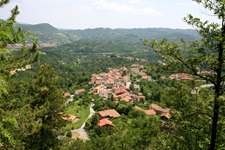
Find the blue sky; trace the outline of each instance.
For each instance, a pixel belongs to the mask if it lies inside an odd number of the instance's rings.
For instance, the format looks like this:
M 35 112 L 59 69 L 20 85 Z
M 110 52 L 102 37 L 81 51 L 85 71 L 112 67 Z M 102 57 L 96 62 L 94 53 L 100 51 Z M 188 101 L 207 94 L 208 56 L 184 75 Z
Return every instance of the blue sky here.
M 205 10 L 202 6 L 191 0 L 11 0 L 10 4 L 7 5 L 0 9 L 0 18 L 5 19 L 9 17 L 10 11 L 13 7 L 13 6 L 18 5 L 20 10 L 20 15 L 17 17 L 17 21 L 20 22 L 33 24 L 44 23 L 49 23 L 54 26 L 58 28 L 71 29 L 81 29 L 102 27 L 117 28 L 141 28 L 156 27 L 179 28 L 184 29 L 189 28 L 193 28 L 181 20 L 188 14 L 191 14 L 196 17 L 200 18 L 203 20 L 208 20 L 215 21 L 214 17 L 207 14 L 211 14 Z

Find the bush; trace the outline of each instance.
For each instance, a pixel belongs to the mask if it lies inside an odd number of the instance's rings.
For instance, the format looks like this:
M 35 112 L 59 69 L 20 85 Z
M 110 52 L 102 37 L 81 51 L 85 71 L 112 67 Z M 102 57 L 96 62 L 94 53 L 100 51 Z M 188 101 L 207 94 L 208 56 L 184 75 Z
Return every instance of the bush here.
M 66 136 L 70 138 L 72 137 L 72 132 L 70 131 L 66 133 Z

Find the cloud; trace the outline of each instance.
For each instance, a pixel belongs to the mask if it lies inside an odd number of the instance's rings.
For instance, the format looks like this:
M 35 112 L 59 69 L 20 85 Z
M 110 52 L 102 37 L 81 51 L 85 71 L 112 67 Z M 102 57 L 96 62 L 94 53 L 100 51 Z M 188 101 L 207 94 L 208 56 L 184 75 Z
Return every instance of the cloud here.
M 151 8 L 145 8 L 136 12 L 138 14 L 143 15 L 147 14 L 145 15 L 162 15 L 162 12 L 157 11 L 154 9 L 150 7 Z
M 133 5 L 125 4 L 121 4 L 114 2 L 107 2 L 104 0 L 98 0 L 94 2 L 94 5 L 97 9 L 102 10 L 107 10 L 119 13 L 128 13 L 136 15 L 160 15 L 163 13 L 161 12 L 160 12 L 151 7 L 143 8 L 139 8 L 131 6 Z M 140 0 L 132 0 L 129 2 L 140 2 Z
M 178 2 L 177 5 L 184 6 L 198 6 L 198 4 L 196 2 L 192 1 L 190 2 Z
M 135 4 L 140 3 L 140 0 L 130 0 L 129 3 Z
M 114 2 L 110 3 L 103 0 L 97 0 L 94 4 L 94 5 L 97 9 L 104 10 L 110 10 L 116 12 L 132 12 L 132 7 L 131 7 L 127 5 L 121 4 L 121 5 L 117 3 Z

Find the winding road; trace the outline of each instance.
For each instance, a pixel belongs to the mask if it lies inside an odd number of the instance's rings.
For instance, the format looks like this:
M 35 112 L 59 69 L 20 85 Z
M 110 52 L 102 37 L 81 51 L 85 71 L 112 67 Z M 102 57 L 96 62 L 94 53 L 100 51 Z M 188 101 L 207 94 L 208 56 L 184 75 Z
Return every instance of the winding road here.
M 82 139 L 89 140 L 88 134 L 86 132 L 84 128 L 87 120 L 95 114 L 95 112 L 93 108 L 94 104 L 93 103 L 90 107 L 90 113 L 88 117 L 79 129 L 75 129 L 70 132 L 74 133 L 74 132 L 79 134 L 82 138 Z

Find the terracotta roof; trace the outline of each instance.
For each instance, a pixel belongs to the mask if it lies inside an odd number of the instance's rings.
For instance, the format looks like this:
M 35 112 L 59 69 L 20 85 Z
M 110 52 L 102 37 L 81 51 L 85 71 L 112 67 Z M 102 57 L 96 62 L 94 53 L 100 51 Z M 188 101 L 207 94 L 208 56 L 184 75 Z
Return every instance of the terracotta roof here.
M 65 120 L 73 122 L 76 118 L 76 116 L 70 114 L 66 116 L 62 116 L 62 119 Z
M 116 95 L 120 95 L 126 93 L 127 91 L 123 89 L 124 90 L 120 90 L 115 93 Z
M 70 97 L 72 95 L 68 92 L 67 91 L 64 95 L 64 97 Z
M 114 80 L 110 79 L 109 79 L 105 82 L 108 84 L 114 84 Z
M 177 74 L 172 74 L 168 77 L 171 79 L 181 79 L 184 78 L 182 79 L 189 78 L 191 79 L 192 75 L 191 74 L 183 73 L 175 73 Z
M 126 102 L 130 102 L 134 99 L 130 96 L 126 96 L 121 99 L 122 100 Z
M 144 111 L 146 115 L 156 115 L 156 112 L 152 109 L 148 110 L 146 110 Z
M 141 99 L 145 99 L 145 96 L 137 96 L 137 98 Z
M 109 120 L 107 119 L 109 118 L 103 118 L 105 119 L 101 119 L 98 124 L 99 127 L 106 126 L 104 125 L 116 126 Z
M 163 110 L 161 109 L 163 108 L 155 104 L 151 104 L 150 107 L 150 108 L 155 110 L 159 111 Z
M 100 111 L 98 112 L 101 117 L 108 117 L 115 118 L 120 116 L 120 114 L 114 109 L 108 109 L 110 110 Z
M 172 118 L 170 117 L 172 116 L 168 113 L 163 113 L 159 116 L 162 117 L 166 117 L 168 119 Z
M 152 109 L 158 113 L 160 112 L 160 114 L 163 113 L 169 113 L 170 111 L 170 109 L 168 108 L 164 109 L 161 107 L 155 104 L 151 104 L 150 107 Z
M 153 77 L 149 76 L 145 75 L 147 76 L 142 76 L 142 79 L 151 79 Z
M 109 94 L 109 92 L 105 90 L 103 90 L 99 92 L 101 93 L 99 94 Z
M 79 93 L 85 92 L 85 89 L 79 89 L 74 92 Z
M 166 76 L 161 76 L 162 79 L 166 79 Z
M 138 106 L 134 106 L 135 111 L 136 110 L 139 110 L 144 111 L 144 109 L 143 109 Z
M 181 77 L 181 80 L 191 80 L 191 78 L 187 77 Z
M 146 115 L 155 115 L 156 113 L 153 109 L 147 110 L 145 110 L 137 106 L 134 106 L 134 109 L 137 110 L 143 111 Z

